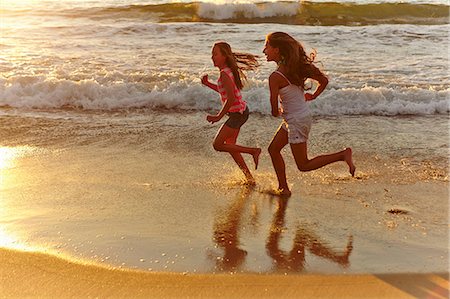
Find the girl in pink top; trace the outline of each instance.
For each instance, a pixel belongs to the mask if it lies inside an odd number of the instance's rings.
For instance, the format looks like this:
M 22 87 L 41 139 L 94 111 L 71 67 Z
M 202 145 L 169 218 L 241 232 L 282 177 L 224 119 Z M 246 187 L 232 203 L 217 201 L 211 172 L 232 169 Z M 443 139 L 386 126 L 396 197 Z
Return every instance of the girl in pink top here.
M 265 46 L 263 51 L 268 61 L 275 61 L 279 67 L 269 76 L 270 99 L 272 110 L 272 115 L 276 117 L 281 116 L 284 120 L 269 145 L 269 151 L 279 184 L 278 193 L 289 197 L 291 193 L 287 184 L 284 160 L 280 152 L 289 142 L 298 170 L 303 171 L 310 171 L 338 161 L 343 161 L 347 163 L 350 174 L 354 177 L 355 169 L 352 159 L 352 149 L 348 148 L 336 153 L 318 156 L 312 159 L 307 157 L 307 142 L 312 120 L 311 114 L 306 101 L 312 101 L 320 95 L 328 84 L 328 79 L 313 63 L 313 58 L 307 56 L 301 44 L 291 36 L 283 32 L 275 32 L 267 35 Z M 314 93 L 304 93 L 304 82 L 309 78 L 318 82 L 318 86 Z
M 250 54 L 237 53 L 233 53 L 229 44 L 224 42 L 216 42 L 212 49 L 212 60 L 215 66 L 219 68 L 221 74 L 216 85 L 208 81 L 208 75 L 204 75 L 201 80 L 202 83 L 220 94 L 222 103 L 222 109 L 215 115 L 208 115 L 206 120 L 212 123 L 218 122 L 226 115 L 228 115 L 228 119 L 220 128 L 213 142 L 213 146 L 215 150 L 229 153 L 243 172 L 249 184 L 254 184 L 255 181 L 244 160 L 241 154 L 246 153 L 252 155 L 255 165 L 255 169 L 257 169 L 261 149 L 257 148 L 240 146 L 236 142 L 241 126 L 247 121 L 249 114 L 249 110 L 245 102 L 242 98 L 240 90 L 244 87 L 241 78 L 246 78 L 241 70 L 254 70 L 258 65 L 256 57 Z

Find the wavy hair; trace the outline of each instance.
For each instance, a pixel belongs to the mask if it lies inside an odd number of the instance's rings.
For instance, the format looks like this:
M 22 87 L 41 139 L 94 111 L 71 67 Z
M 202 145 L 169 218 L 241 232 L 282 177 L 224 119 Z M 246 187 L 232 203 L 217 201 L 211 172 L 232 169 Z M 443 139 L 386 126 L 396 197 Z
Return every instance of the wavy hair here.
M 232 72 L 234 77 L 235 83 L 238 89 L 242 89 L 244 85 L 243 82 L 248 79 L 243 71 L 254 70 L 258 68 L 260 64 L 257 60 L 258 56 L 249 53 L 245 53 L 233 52 L 230 45 L 225 42 L 217 42 L 213 45 L 218 47 L 223 55 L 226 57 L 226 65 L 230 68 Z
M 314 51 L 308 55 L 307 55 L 302 45 L 294 38 L 288 34 L 283 32 L 274 32 L 267 35 L 266 41 L 271 47 L 278 48 L 280 52 L 281 60 L 279 63 L 284 65 L 287 70 L 287 77 L 291 79 L 295 83 L 305 89 L 305 81 L 316 74 L 324 74 L 313 64 L 317 53 Z

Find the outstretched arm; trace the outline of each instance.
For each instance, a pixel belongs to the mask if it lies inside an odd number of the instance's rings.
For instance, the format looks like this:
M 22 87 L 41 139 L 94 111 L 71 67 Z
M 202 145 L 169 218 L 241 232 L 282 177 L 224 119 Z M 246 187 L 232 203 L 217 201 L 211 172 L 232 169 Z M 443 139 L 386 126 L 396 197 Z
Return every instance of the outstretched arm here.
M 318 86 L 313 94 L 309 93 L 305 93 L 305 100 L 307 101 L 311 101 L 317 98 L 324 90 L 328 84 L 328 79 L 323 73 L 318 70 L 318 71 L 313 74 L 310 78 L 318 82 Z
M 217 85 L 210 82 L 209 83 L 208 76 L 207 74 L 203 76 L 201 80 L 202 84 L 212 89 L 217 92 L 218 92 L 218 88 Z

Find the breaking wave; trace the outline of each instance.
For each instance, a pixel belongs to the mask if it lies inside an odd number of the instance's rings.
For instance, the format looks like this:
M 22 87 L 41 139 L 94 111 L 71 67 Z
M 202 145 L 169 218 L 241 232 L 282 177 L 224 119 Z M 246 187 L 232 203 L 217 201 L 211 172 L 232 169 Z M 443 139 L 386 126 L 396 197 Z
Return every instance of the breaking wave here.
M 449 24 L 449 6 L 442 4 L 383 3 L 352 3 L 322 2 L 318 3 L 305 1 L 299 2 L 285 1 L 287 2 L 231 3 L 217 4 L 209 2 L 173 3 L 145 5 L 137 5 L 64 9 L 59 11 L 39 9 L 23 9 L 19 11 L 5 10 L 0 10 L 4 14 L 13 14 L 17 15 L 26 14 L 58 15 L 70 18 L 85 17 L 97 19 L 108 18 L 130 18 L 155 19 L 160 22 L 212 22 L 235 23 L 274 23 L 304 25 L 360 25 L 383 24 Z
M 103 83 L 93 80 L 74 81 L 66 79 L 47 78 L 43 76 L 18 76 L 0 80 L 0 107 L 7 107 L 39 109 L 60 109 L 105 110 L 138 109 L 142 108 L 157 109 L 203 111 L 217 110 L 220 106 L 220 101 L 217 94 L 202 86 L 199 79 L 190 77 L 183 79 L 179 77 L 163 80 L 158 84 L 149 79 L 147 83 L 137 82 L 115 82 Z M 444 114 L 450 113 L 450 89 L 440 90 L 435 90 L 418 87 L 398 87 L 394 88 L 382 87 L 341 88 L 331 86 L 316 100 L 310 103 L 314 115 L 421 115 Z M 252 111 L 270 115 L 269 93 L 266 80 L 260 81 L 251 80 L 248 88 L 243 90 L 243 95 Z

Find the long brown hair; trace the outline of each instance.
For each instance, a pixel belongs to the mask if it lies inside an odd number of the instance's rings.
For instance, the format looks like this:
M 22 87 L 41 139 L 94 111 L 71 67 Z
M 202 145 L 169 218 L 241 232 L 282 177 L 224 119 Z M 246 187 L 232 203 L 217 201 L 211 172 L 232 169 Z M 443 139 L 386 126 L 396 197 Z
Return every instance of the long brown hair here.
M 242 89 L 244 85 L 243 82 L 247 80 L 247 78 L 243 71 L 254 70 L 259 66 L 259 62 L 257 60 L 258 56 L 252 54 L 246 53 L 232 52 L 231 47 L 228 43 L 224 42 L 217 42 L 213 45 L 218 47 L 223 55 L 226 57 L 226 64 L 231 70 L 233 74 L 235 83 L 238 89 Z
M 295 83 L 303 88 L 305 87 L 305 80 L 316 74 L 323 74 L 314 64 L 316 52 L 313 52 L 309 55 L 307 55 L 302 45 L 298 41 L 288 34 L 283 32 L 274 32 L 267 35 L 266 40 L 271 47 L 278 48 L 280 52 L 281 60 L 279 63 L 284 65 L 287 70 L 287 77 L 291 79 Z

